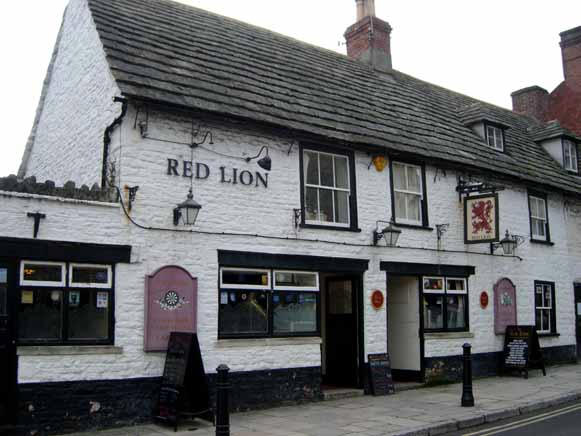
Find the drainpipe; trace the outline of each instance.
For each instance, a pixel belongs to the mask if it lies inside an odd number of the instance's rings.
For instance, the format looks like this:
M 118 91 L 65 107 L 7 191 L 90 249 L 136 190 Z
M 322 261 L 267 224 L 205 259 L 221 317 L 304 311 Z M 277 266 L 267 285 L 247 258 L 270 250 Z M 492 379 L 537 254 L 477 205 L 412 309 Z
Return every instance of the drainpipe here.
M 113 102 L 122 104 L 121 113 L 106 129 L 104 133 L 104 147 L 103 151 L 102 172 L 102 178 L 101 185 L 102 189 L 107 189 L 107 165 L 109 154 L 109 147 L 111 143 L 111 136 L 116 127 L 121 124 L 127 112 L 128 106 L 128 102 L 126 98 L 120 97 L 114 97 Z

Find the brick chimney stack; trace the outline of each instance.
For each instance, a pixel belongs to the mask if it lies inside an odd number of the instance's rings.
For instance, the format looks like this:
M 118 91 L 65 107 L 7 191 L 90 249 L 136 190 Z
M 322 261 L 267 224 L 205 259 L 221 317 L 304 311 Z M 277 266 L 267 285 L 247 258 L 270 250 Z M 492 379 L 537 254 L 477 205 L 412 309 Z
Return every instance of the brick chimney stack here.
M 390 43 L 390 35 L 392 29 L 388 23 L 379 19 L 375 15 L 375 0 L 356 0 L 357 12 L 357 22 L 346 30 L 345 37 L 347 44 L 347 52 L 348 56 L 370 65 L 374 68 L 384 70 L 391 70 L 392 66 Z
M 547 121 L 547 117 L 550 97 L 548 91 L 538 86 L 531 86 L 511 93 L 513 110 L 518 113 L 528 115 L 533 117 L 540 121 Z
M 561 40 L 560 44 L 562 53 L 563 65 L 565 81 L 570 83 L 574 86 L 581 88 L 581 26 L 560 33 Z

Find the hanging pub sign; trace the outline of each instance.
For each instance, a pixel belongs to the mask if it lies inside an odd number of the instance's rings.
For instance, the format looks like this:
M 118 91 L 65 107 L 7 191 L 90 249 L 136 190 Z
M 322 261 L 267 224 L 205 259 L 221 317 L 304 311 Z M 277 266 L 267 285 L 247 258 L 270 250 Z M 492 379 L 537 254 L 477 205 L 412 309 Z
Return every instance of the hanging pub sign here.
M 494 315 L 495 335 L 504 334 L 507 327 L 508 326 L 517 324 L 516 289 L 512 281 L 507 278 L 502 278 L 494 285 Z
M 464 231 L 466 244 L 473 244 L 497 242 L 499 239 L 499 225 L 498 194 L 487 194 L 483 195 L 466 197 L 464 200 Z
M 197 279 L 192 277 L 186 270 L 177 266 L 167 266 L 160 269 L 151 276 L 146 276 L 145 305 L 145 330 L 144 347 L 145 351 L 166 351 L 170 334 L 173 331 L 196 333 L 197 329 L 196 319 L 197 313 Z

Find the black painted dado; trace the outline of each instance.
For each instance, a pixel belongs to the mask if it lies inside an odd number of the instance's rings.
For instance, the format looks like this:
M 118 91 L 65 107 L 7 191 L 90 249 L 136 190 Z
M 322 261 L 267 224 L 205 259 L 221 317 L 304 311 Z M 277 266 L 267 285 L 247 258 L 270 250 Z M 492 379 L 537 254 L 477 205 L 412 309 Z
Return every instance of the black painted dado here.
M 19 385 L 19 425 L 29 434 L 45 435 L 89 430 L 92 429 L 132 425 L 150 422 L 152 418 L 160 384 L 160 378 L 140 378 L 136 379 L 23 384 Z
M 453 382 L 458 382 L 462 380 L 463 368 L 462 355 L 454 356 L 430 357 L 425 359 L 426 383 Z M 489 353 L 478 353 L 472 355 L 472 371 L 474 377 L 485 377 L 494 376 L 500 374 L 503 356 L 503 352 L 493 352 Z M 574 345 L 567 346 L 547 347 L 541 348 L 546 365 L 576 362 L 576 349 Z

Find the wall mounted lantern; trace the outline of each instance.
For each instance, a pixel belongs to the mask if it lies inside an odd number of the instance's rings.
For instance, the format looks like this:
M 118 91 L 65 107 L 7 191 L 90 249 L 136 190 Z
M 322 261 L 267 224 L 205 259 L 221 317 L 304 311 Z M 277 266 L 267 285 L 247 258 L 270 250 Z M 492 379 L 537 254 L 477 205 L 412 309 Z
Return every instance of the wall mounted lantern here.
M 395 247 L 399 238 L 399 237 L 402 232 L 399 228 L 395 227 L 395 223 L 393 217 L 390 222 L 382 221 L 376 221 L 376 228 L 373 232 L 373 245 L 377 247 L 379 240 L 384 239 L 388 247 Z M 379 226 L 380 223 L 386 223 L 389 224 L 380 231 Z
M 192 189 L 190 189 L 185 201 L 177 205 L 173 212 L 174 214 L 174 225 L 179 225 L 181 219 L 184 226 L 193 226 L 201 209 L 201 205 L 194 200 L 193 195 Z
M 516 252 L 517 247 L 524 242 L 524 237 L 517 235 L 511 235 L 507 228 L 504 238 L 499 242 L 495 243 L 491 243 L 491 254 L 500 247 L 502 247 L 503 253 L 508 256 L 514 256 Z
M 270 157 L 269 156 L 269 150 L 267 146 L 263 146 L 259 152 L 256 156 L 250 157 L 245 158 L 245 159 L 247 163 L 253 160 L 259 158 L 263 151 L 266 151 L 266 156 L 257 161 L 258 166 L 267 171 L 270 171 L 271 169 L 272 162 Z

